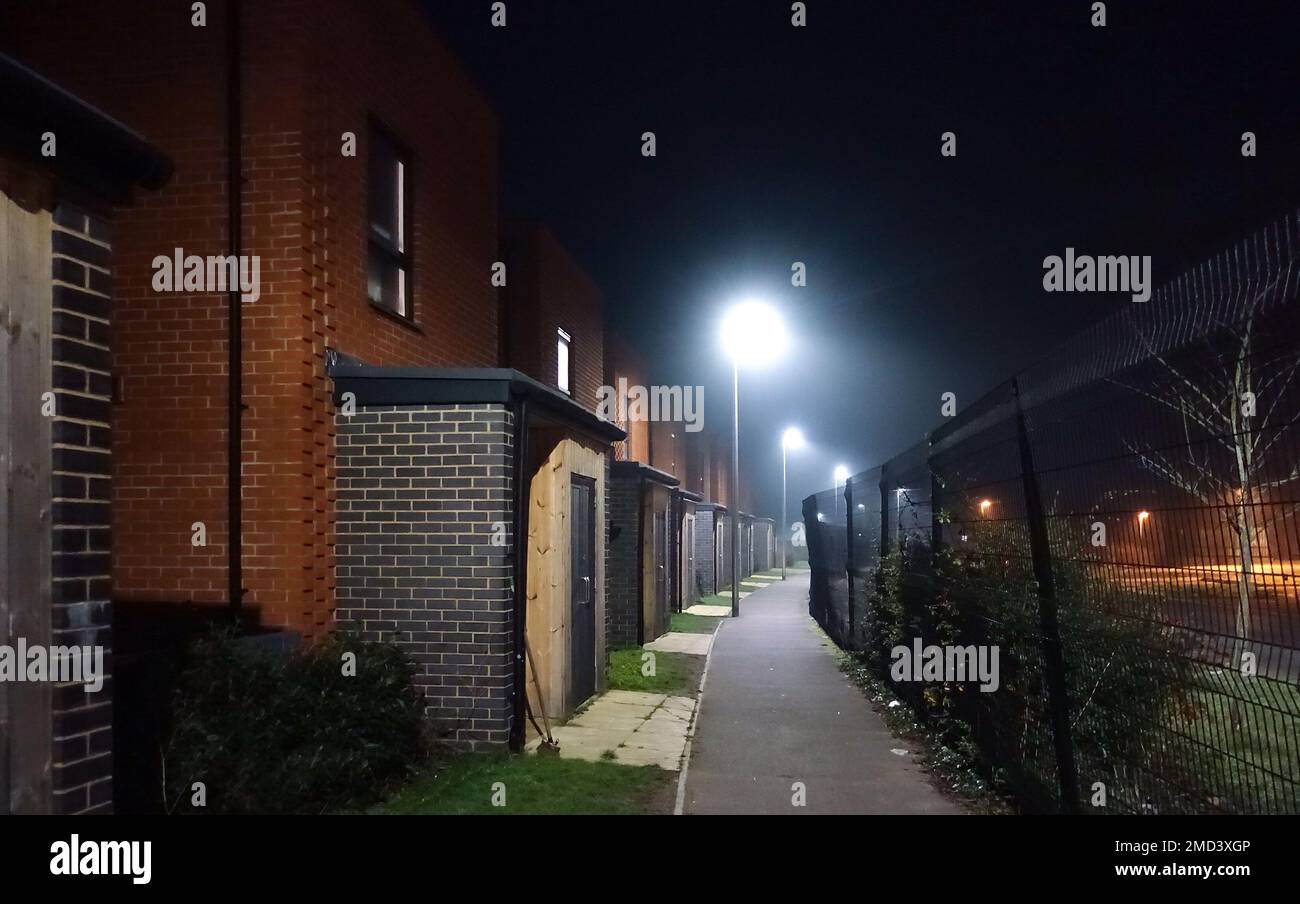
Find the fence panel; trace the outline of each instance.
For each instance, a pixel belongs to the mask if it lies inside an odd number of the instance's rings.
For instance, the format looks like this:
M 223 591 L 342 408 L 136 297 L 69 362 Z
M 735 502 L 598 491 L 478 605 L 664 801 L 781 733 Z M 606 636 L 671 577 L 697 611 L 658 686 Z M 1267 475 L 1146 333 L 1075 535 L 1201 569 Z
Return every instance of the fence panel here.
M 809 609 L 837 642 L 861 656 L 955 744 L 968 743 L 1028 811 L 1300 813 L 1300 432 L 1300 304 L 1300 219 L 1292 214 L 1107 320 L 948 420 L 923 443 L 848 482 L 851 513 L 831 490 L 805 500 L 814 588 Z M 897 681 L 889 674 L 894 649 L 918 642 L 942 647 L 996 649 L 998 690 L 984 693 L 969 680 Z M 1078 768 L 1078 791 L 1062 777 Z

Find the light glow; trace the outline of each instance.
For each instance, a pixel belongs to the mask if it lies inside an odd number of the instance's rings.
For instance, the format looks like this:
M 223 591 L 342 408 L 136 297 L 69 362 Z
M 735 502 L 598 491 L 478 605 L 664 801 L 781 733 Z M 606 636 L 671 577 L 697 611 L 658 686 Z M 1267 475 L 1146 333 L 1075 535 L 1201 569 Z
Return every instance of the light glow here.
M 762 366 L 778 359 L 784 354 L 787 344 L 787 337 L 784 324 L 780 316 L 772 306 L 758 300 L 747 300 L 736 305 L 725 316 L 722 326 L 722 340 L 724 352 L 737 367 Z

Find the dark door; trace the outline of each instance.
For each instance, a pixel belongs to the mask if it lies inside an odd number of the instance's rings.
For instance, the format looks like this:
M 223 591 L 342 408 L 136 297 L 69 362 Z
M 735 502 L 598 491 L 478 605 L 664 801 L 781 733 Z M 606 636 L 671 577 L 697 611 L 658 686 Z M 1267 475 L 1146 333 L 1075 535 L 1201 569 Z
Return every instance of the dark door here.
M 715 577 L 713 593 L 720 593 L 725 583 L 724 566 L 726 553 L 725 545 L 726 535 L 724 522 L 720 519 L 715 524 Z
M 681 582 L 682 592 L 681 607 L 685 609 L 694 603 L 694 597 L 687 596 L 695 591 L 695 516 L 688 515 L 684 520 L 683 529 L 683 573 Z
M 595 608 L 594 595 L 595 573 L 594 567 L 595 511 L 594 481 L 576 476 L 572 478 L 570 493 L 571 560 L 570 702 L 573 707 L 579 705 L 594 694 L 596 673 L 595 650 Z

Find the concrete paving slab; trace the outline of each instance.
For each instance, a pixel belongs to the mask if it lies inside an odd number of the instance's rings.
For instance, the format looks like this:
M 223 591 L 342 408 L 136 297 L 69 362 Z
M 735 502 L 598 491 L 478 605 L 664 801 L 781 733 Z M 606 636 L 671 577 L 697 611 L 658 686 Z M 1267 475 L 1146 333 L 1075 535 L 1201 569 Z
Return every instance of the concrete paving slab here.
M 655 706 L 661 705 L 668 695 L 652 693 L 618 690 L 612 690 L 603 695 L 600 700 L 609 703 L 622 703 Z
M 730 606 L 702 604 L 697 604 L 685 609 L 686 614 L 720 617 L 730 616 Z
M 699 633 L 670 632 L 645 645 L 643 649 L 658 652 L 665 652 L 682 653 L 694 655 L 707 655 L 712 644 L 713 634 Z
M 560 745 L 559 756 L 593 761 L 608 760 L 611 750 L 617 761 L 637 765 L 656 765 L 672 771 L 679 770 L 695 706 L 695 698 L 629 691 L 611 691 L 595 700 L 581 713 L 564 725 L 553 728 L 552 735 Z M 535 751 L 540 744 L 540 737 L 528 744 L 526 750 Z

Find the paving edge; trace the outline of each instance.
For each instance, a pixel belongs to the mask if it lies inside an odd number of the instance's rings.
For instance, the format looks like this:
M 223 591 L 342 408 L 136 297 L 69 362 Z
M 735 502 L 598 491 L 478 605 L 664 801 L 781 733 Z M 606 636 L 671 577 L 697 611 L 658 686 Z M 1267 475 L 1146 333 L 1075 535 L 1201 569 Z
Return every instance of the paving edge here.
M 684 815 L 685 793 L 694 734 L 699 722 L 704 699 L 704 690 L 713 651 L 716 646 L 716 640 L 722 626 L 722 619 L 712 632 L 712 638 L 697 692 L 697 700 L 691 722 L 687 732 L 686 743 L 683 751 L 673 815 L 677 816 Z

